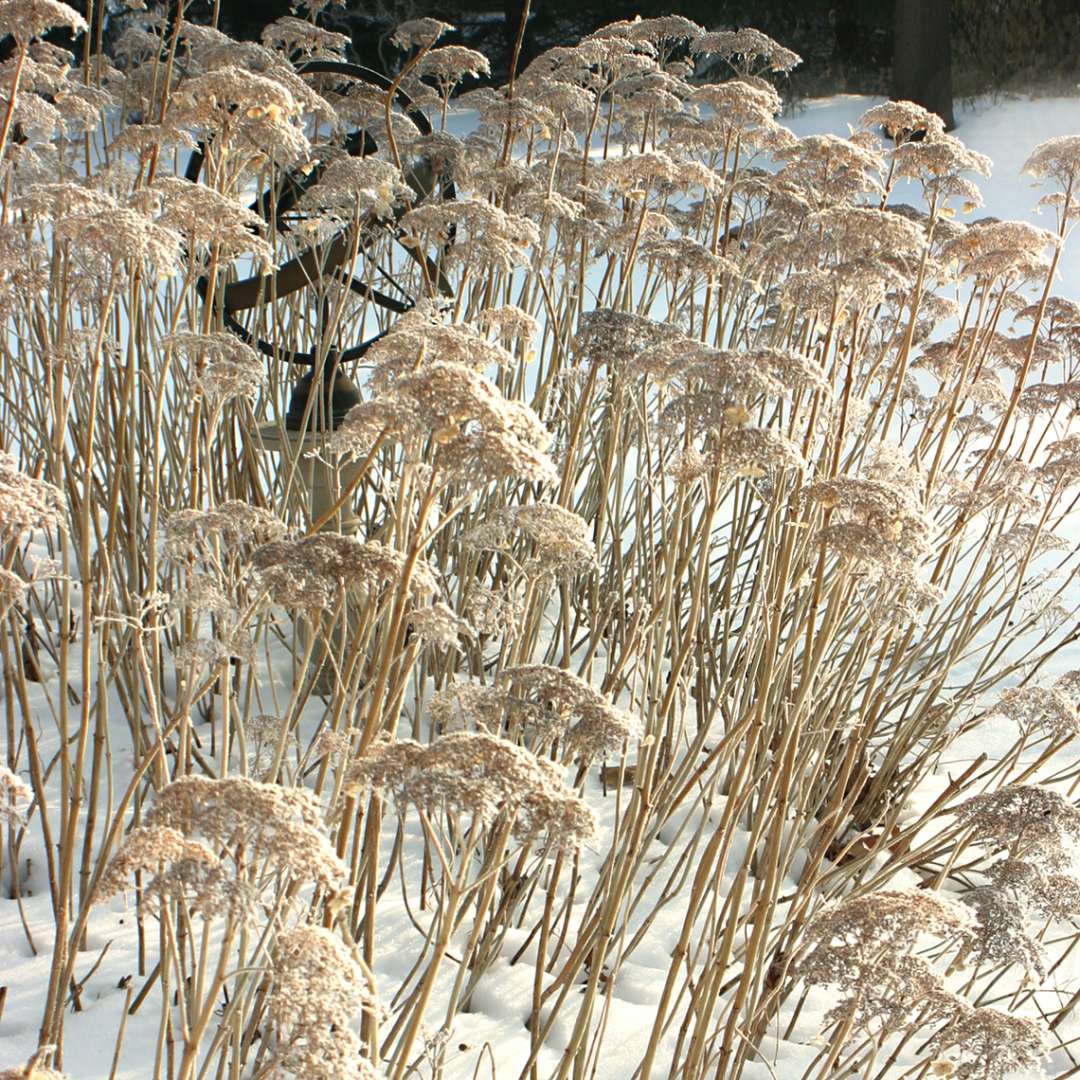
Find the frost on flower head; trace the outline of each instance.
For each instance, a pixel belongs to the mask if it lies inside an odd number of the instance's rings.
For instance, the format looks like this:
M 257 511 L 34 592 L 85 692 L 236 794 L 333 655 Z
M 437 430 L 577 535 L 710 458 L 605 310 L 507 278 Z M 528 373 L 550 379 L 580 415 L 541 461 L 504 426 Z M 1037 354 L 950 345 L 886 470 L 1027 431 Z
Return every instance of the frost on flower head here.
M 362 590 L 370 594 L 399 585 L 403 580 L 406 562 L 402 554 L 376 541 L 363 541 L 351 535 L 321 532 L 298 540 L 279 540 L 263 545 L 252 554 L 252 565 L 269 590 L 272 601 L 288 607 L 312 608 L 328 606 L 327 602 L 341 587 Z M 411 597 L 420 600 L 437 592 L 437 582 L 430 566 L 418 559 L 412 566 L 408 587 Z
M 48 30 L 65 28 L 78 33 L 87 29 L 86 21 L 75 9 L 59 0 L 3 0 L 0 4 L 0 36 L 12 35 L 20 45 L 24 45 L 34 38 L 44 35 Z
M 1080 837 L 1080 809 L 1058 792 L 1043 786 L 1013 784 L 994 791 L 974 796 L 957 806 L 954 811 L 958 823 L 972 829 L 972 839 L 994 852 L 1006 851 L 1010 858 L 1018 858 L 1050 870 L 1070 866 Z
M 318 802 L 310 791 L 234 777 L 215 780 L 191 775 L 172 782 L 160 790 L 142 828 L 134 829 L 107 869 L 105 879 L 110 891 L 118 891 L 134 870 L 162 867 L 156 889 L 161 896 L 171 896 L 193 890 L 195 903 L 204 907 L 208 915 L 243 912 L 247 918 L 254 910 L 254 898 L 245 893 L 240 871 L 252 867 L 288 875 L 298 883 L 317 883 L 329 893 L 337 892 L 348 875 L 327 839 Z M 197 867 L 207 873 L 192 873 Z
M 696 55 L 715 55 L 725 60 L 739 73 L 746 76 L 758 74 L 763 71 L 787 74 L 803 60 L 798 54 L 784 47 L 764 33 L 751 27 L 736 31 L 723 30 L 705 33 L 691 43 L 691 52 Z
M 465 544 L 480 549 L 510 550 L 517 538 L 523 539 L 532 545 L 531 552 L 523 557 L 523 567 L 527 575 L 534 578 L 565 579 L 577 574 L 594 570 L 597 565 L 596 549 L 586 521 L 574 512 L 552 503 L 541 503 L 534 505 L 507 508 L 491 514 L 464 537 Z
M 277 1035 L 269 1074 L 274 1077 L 302 1077 L 306 1080 L 374 1080 L 380 1074 L 362 1054 L 362 1046 L 351 1024 L 363 1013 L 378 1018 L 380 1012 L 374 978 L 354 947 L 350 948 L 336 933 L 323 927 L 303 925 L 279 933 L 271 953 L 272 988 L 267 1000 L 267 1013 Z
M 944 133 L 944 122 L 942 118 L 922 106 L 907 100 L 885 102 L 868 110 L 859 119 L 860 127 L 867 129 L 879 126 L 884 129 L 886 135 L 899 145 L 917 138 L 936 138 Z
M 403 50 L 414 48 L 429 48 L 446 33 L 455 29 L 452 25 L 431 17 L 422 17 L 405 21 L 398 25 L 391 38 L 394 45 Z
M 976 923 L 972 910 L 925 889 L 877 891 L 831 903 L 812 919 L 806 931 L 806 953 L 797 971 L 808 984 L 836 987 L 842 999 L 826 1017 L 826 1025 L 853 1015 L 858 1026 L 871 1031 L 896 1031 L 920 1015 L 924 1022 L 933 1018 L 948 1018 L 962 1001 L 945 989 L 942 979 L 926 961 L 912 953 L 925 934 L 963 944 L 971 941 Z
M 558 740 L 572 756 L 587 761 L 620 751 L 626 742 L 641 737 L 642 725 L 637 718 L 618 708 L 588 683 L 571 672 L 545 664 L 535 664 L 503 669 L 498 680 L 508 686 L 513 707 L 520 712 L 523 701 L 531 704 L 523 723 L 526 730 L 531 729 L 539 738 L 539 745 L 548 745 Z
M 16 826 L 22 823 L 23 819 L 21 805 L 30 801 L 32 793 L 28 785 L 6 766 L 0 763 L 0 823 L 11 826 Z
M 20 470 L 14 457 L 6 451 L 0 450 L 0 535 L 6 540 L 14 539 L 28 531 L 41 528 L 51 528 L 59 524 L 62 499 L 60 491 L 53 485 L 29 476 Z
M 501 819 L 511 823 L 513 834 L 525 842 L 548 842 L 564 850 L 576 850 L 595 833 L 595 822 L 587 806 L 563 784 L 561 768 L 504 739 L 487 733 L 457 732 L 443 735 L 426 746 L 408 739 L 377 744 L 353 766 L 348 779 L 355 788 L 381 790 L 390 795 L 402 810 L 410 804 L 428 816 L 444 813 L 471 817 L 488 827 Z
M 1047 1039 L 1043 1028 L 1035 1021 L 989 1007 L 965 1007 L 957 1010 L 952 1021 L 934 1036 L 927 1048 L 928 1053 L 955 1066 L 950 1075 L 957 1080 L 1004 1080 L 1019 1070 L 1034 1066 L 1047 1051 Z

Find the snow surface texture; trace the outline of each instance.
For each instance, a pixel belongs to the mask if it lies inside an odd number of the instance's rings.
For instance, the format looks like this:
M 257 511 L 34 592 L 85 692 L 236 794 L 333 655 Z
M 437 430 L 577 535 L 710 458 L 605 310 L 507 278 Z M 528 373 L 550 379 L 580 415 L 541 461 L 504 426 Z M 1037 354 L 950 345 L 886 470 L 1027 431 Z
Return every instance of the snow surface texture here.
M 993 177 L 980 183 L 986 206 L 974 214 L 1026 219 L 1048 226 L 1033 210 L 1039 194 L 1019 171 L 1033 147 L 1047 138 L 1080 130 L 1080 99 L 977 101 L 959 108 L 957 136 L 993 160 Z M 79 980 L 100 960 L 83 993 L 83 1011 L 67 1018 L 64 1070 L 75 1080 L 108 1076 L 129 979 L 137 978 L 133 911 L 122 897 L 101 905 L 90 921 L 88 945 L 75 974 Z M 472 1012 L 458 1016 L 445 1055 L 446 1077 L 517 1077 L 530 1052 L 530 1035 L 523 1025 L 532 1008 L 532 965 L 512 965 L 509 958 L 526 942 L 510 933 L 503 952 L 472 997 Z M 23 912 L 38 953 L 32 953 L 16 903 L 0 899 L 0 984 L 9 987 L 0 1027 L 0 1066 L 24 1062 L 35 1048 L 48 977 L 52 920 L 43 863 L 28 840 L 23 850 L 30 855 L 30 875 L 23 887 Z M 597 1080 L 629 1080 L 643 1053 L 683 917 L 678 898 L 661 908 L 642 943 L 626 961 L 606 1002 L 606 1037 L 593 1074 Z M 824 1012 L 834 1003 L 826 992 L 812 991 L 786 1040 L 779 1037 L 792 1017 L 788 1009 L 762 1047 L 763 1058 L 745 1069 L 746 1080 L 797 1078 L 821 1050 L 816 1038 Z M 391 1000 L 415 959 L 419 933 L 392 889 L 380 907 L 375 974 L 383 1001 Z M 782 121 L 798 135 L 831 132 L 843 134 L 875 100 L 847 96 L 803 103 Z M 158 1007 L 151 1002 L 129 1021 L 116 1077 L 139 1080 L 152 1076 Z M 586 880 L 596 873 L 613 826 L 617 800 L 604 796 L 594 776 L 585 790 L 601 824 L 598 840 L 583 856 L 580 869 Z M 539 1076 L 551 1076 L 571 1033 L 574 1014 L 565 1008 L 537 1062 Z M 1080 299 L 1080 244 L 1074 242 L 1063 258 L 1056 294 Z M 1072 959 L 1053 974 L 1057 984 L 1068 995 L 1080 982 L 1080 959 Z M 447 969 L 438 984 L 429 1015 L 438 1019 L 454 973 Z M 1041 1075 L 1058 1076 L 1069 1067 L 1064 1056 L 1049 1057 Z M 680 820 L 667 823 L 657 843 L 680 843 Z M 673 1050 L 674 1032 L 662 1043 L 654 1076 L 665 1075 L 664 1058 Z M 1080 1016 L 1075 1016 L 1057 1033 L 1064 1041 L 1080 1033 Z M 983 727 L 978 734 L 979 749 L 994 753 L 994 732 Z M 284 661 L 272 677 L 288 695 L 288 663 Z M 889 882 L 891 887 L 918 884 L 916 876 L 905 871 Z M 747 835 L 739 832 L 732 843 L 745 849 Z M 1001 733 L 1001 752 L 1011 743 L 1011 732 Z M 123 726 L 122 709 L 113 708 L 114 721 Z M 647 911 L 658 897 L 647 895 L 642 908 Z M 34 686 L 39 706 L 44 708 L 44 694 Z M 722 800 L 716 800 L 711 814 L 722 813 Z M 1062 669 L 1078 665 L 1062 656 Z M 412 822 L 408 833 L 416 838 L 419 826 Z M 961 768 L 960 749 L 951 769 Z M 920 793 L 927 804 L 936 791 Z M 727 865 L 739 866 L 737 850 Z M 893 201 L 904 201 L 900 188 Z

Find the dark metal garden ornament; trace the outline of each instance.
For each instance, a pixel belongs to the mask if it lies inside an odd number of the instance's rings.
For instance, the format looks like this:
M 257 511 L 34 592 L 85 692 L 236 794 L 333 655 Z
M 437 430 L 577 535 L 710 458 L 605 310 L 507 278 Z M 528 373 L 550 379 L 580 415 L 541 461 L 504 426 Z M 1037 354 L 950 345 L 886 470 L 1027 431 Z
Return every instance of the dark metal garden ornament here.
M 333 280 L 381 309 L 401 315 L 416 302 L 387 271 L 379 271 L 387 282 L 385 290 L 370 285 L 371 274 L 341 281 L 343 268 L 354 259 L 373 258 L 371 249 L 387 229 L 397 236 L 397 221 L 405 208 L 399 208 L 380 220 L 361 222 L 357 229 L 347 225 L 331 238 L 314 244 L 272 271 L 230 282 L 215 291 L 214 306 L 225 328 L 269 358 L 309 369 L 293 388 L 285 420 L 286 431 L 311 433 L 331 430 L 361 398 L 356 387 L 345 373 L 345 366 L 361 357 L 381 334 L 345 348 L 320 348 L 318 326 L 312 348 L 304 350 L 285 349 L 279 343 L 262 339 L 239 321 L 243 314 L 306 290 L 318 290 Z M 277 186 L 264 192 L 250 207 L 281 235 L 293 229 L 289 217 L 305 194 L 321 178 L 327 162 L 316 162 L 314 166 L 286 174 Z M 376 71 L 342 61 L 310 61 L 296 67 L 300 75 L 335 76 L 376 86 L 385 94 L 394 93 L 393 105 L 401 110 L 425 136 L 433 133 L 429 120 L 404 92 Z M 440 180 L 433 170 L 422 163 L 408 168 L 405 178 L 418 202 L 432 197 Z M 447 296 L 451 290 L 438 266 L 412 246 L 401 245 L 404 251 L 422 266 L 424 279 Z M 339 148 L 354 157 L 365 157 L 380 149 L 369 131 L 359 130 L 346 135 Z M 204 167 L 206 150 L 202 144 L 193 153 L 186 171 L 186 179 L 198 183 Z M 440 196 L 454 199 L 453 184 L 443 183 Z M 209 292 L 206 277 L 197 283 L 204 302 Z M 312 403 L 311 396 L 317 386 L 322 388 L 321 399 Z

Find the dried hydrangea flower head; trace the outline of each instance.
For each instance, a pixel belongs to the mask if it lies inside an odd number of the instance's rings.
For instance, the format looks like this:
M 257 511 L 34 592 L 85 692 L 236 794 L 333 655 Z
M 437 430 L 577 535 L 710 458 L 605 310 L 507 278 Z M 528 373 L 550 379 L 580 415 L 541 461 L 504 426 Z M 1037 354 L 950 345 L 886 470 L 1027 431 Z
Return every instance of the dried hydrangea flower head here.
M 409 613 L 408 620 L 414 634 L 423 644 L 439 648 L 456 650 L 460 648 L 462 640 L 468 643 L 475 641 L 476 633 L 468 621 L 460 616 L 447 605 L 440 601 L 428 606 L 415 608 Z
M 253 553 L 251 563 L 269 589 L 274 602 L 291 605 L 289 598 L 295 599 L 293 588 L 301 590 L 313 582 L 322 582 L 326 588 L 352 588 L 372 594 L 403 584 L 406 562 L 402 554 L 376 541 L 363 541 L 351 535 L 321 532 L 298 540 L 278 540 L 262 546 Z M 409 595 L 418 600 L 434 595 L 438 587 L 433 571 L 422 559 L 412 565 L 408 585 Z
M 979 920 L 971 956 L 977 967 L 986 964 L 1018 965 L 1024 972 L 1026 984 L 1045 978 L 1046 971 L 1041 947 L 1029 927 L 1029 908 L 1023 901 L 1004 889 L 989 885 L 972 889 L 961 897 L 963 903 L 971 907 Z
M 366 453 L 379 437 L 414 444 L 434 443 L 431 465 L 448 479 L 479 485 L 510 478 L 552 485 L 559 478 L 553 464 L 544 452 L 549 442 L 549 432 L 531 408 L 520 402 L 505 399 L 491 379 L 458 362 L 433 361 L 393 379 L 389 390 L 352 408 L 329 441 L 333 452 L 356 458 Z
M 524 731 L 536 737 L 535 748 L 539 753 L 558 741 L 569 759 L 579 759 L 586 764 L 597 758 L 621 751 L 627 742 L 642 737 L 642 726 L 640 720 L 616 706 L 588 683 L 571 672 L 545 664 L 535 664 L 502 669 L 497 678 L 507 685 L 516 710 L 524 700 L 533 706 L 523 717 Z
M 272 987 L 267 1002 L 267 1014 L 276 1034 L 268 1075 L 277 1078 L 295 1077 L 316 1080 L 375 1080 L 381 1074 L 363 1054 L 361 1043 L 351 1024 L 361 1015 L 379 1018 L 380 1010 L 373 976 L 354 947 L 350 948 L 336 933 L 323 927 L 303 925 L 278 933 L 271 954 Z
M 355 215 L 372 215 L 378 218 L 386 217 L 399 205 L 411 197 L 411 191 L 394 164 L 370 156 L 359 158 L 346 155 L 335 158 L 328 163 L 320 175 L 317 182 L 305 191 L 300 201 L 301 206 L 338 220 L 352 220 Z
M 574 851 L 594 834 L 595 822 L 587 806 L 563 784 L 561 768 L 500 737 L 484 733 L 458 732 L 441 736 L 427 746 L 408 740 L 380 743 L 353 765 L 348 782 L 356 789 L 386 791 L 402 811 L 410 804 L 429 817 L 445 813 L 453 817 L 466 816 L 488 827 L 500 820 L 511 823 L 512 833 L 523 841 L 548 843 L 561 850 Z
M 65 28 L 76 33 L 87 30 L 87 22 L 76 10 L 60 0 L 3 0 L 0 4 L 0 35 L 12 35 L 21 46 L 28 45 L 30 41 L 43 35 L 49 30 Z
M 839 477 L 833 480 L 820 481 L 807 488 L 806 495 L 832 513 L 831 522 L 818 531 L 817 540 L 839 554 L 866 564 L 883 568 L 905 561 L 917 560 L 926 552 L 929 541 L 930 523 L 910 486 L 897 482 L 867 478 Z
M 884 170 L 884 162 L 881 155 L 850 140 L 834 135 L 813 135 L 800 138 L 788 146 L 778 148 L 773 155 L 785 163 L 776 177 L 780 185 L 789 185 L 812 206 L 817 209 L 854 204 L 865 194 L 880 195 L 882 191 L 881 176 Z
M 501 209 L 480 198 L 470 197 L 416 207 L 400 217 L 400 227 L 408 233 L 406 240 L 422 246 L 424 242 L 441 249 L 441 260 L 447 269 L 459 267 L 491 268 L 507 272 L 530 261 L 533 251 L 541 244 L 538 228 L 528 219 Z
M 13 827 L 20 825 L 24 819 L 21 804 L 28 803 L 33 795 L 29 786 L 5 765 L 0 764 L 0 823 Z
M 162 343 L 189 359 L 195 369 L 192 378 L 193 387 L 212 402 L 219 403 L 238 397 L 255 397 L 266 383 L 265 364 L 256 351 L 233 334 L 220 332 L 202 333 L 181 332 L 169 336 Z
M 587 522 L 579 515 L 556 504 L 542 503 L 497 511 L 464 536 L 466 545 L 480 549 L 510 550 L 517 537 L 531 544 L 531 551 L 523 556 L 522 567 L 527 576 L 536 579 L 565 580 L 578 574 L 592 572 L 598 564 L 596 550 Z
M 1004 690 L 988 714 L 1016 723 L 1023 736 L 1039 733 L 1056 738 L 1066 738 L 1080 734 L 1080 716 L 1075 699 L 1061 687 L 1020 686 Z
M 963 273 L 976 278 L 993 280 L 1006 278 L 1012 281 L 1044 278 L 1050 264 L 1045 254 L 1048 248 L 1056 248 L 1060 240 L 1052 233 L 1026 222 L 989 220 L 973 223 L 963 235 L 945 245 L 942 250 L 943 257 L 956 259 L 960 264 Z
M 391 37 L 392 43 L 400 49 L 407 50 L 414 48 L 429 49 L 445 34 L 456 29 L 452 25 L 430 17 L 421 17 L 400 23 Z
M 339 59 L 352 40 L 346 35 L 323 28 L 310 21 L 299 19 L 294 16 L 281 16 L 264 28 L 260 36 L 263 44 L 267 47 L 279 50 L 291 56 L 298 56 L 307 59 Z
M 468 682 L 454 682 L 433 695 L 428 704 L 428 714 L 437 732 L 442 733 L 466 730 L 478 730 L 498 734 L 502 731 L 511 704 L 506 693 L 497 687 Z
M 1040 143 L 1027 159 L 1023 167 L 1023 173 L 1038 179 L 1051 179 L 1063 190 L 1075 192 L 1077 178 L 1080 173 L 1080 134 L 1055 137 Z
M 898 145 L 915 139 L 934 138 L 944 134 L 945 123 L 938 115 L 915 103 L 907 100 L 897 100 L 883 103 L 864 112 L 858 121 L 862 129 L 882 128 L 889 139 Z
M 1015 784 L 969 798 L 954 809 L 959 824 L 972 830 L 972 839 L 994 852 L 1006 851 L 1010 858 L 1021 859 L 1049 870 L 1058 870 L 1071 864 L 1080 835 L 1080 810 L 1058 792 L 1044 786 Z
M 705 33 L 691 43 L 690 50 L 693 55 L 717 56 L 726 61 L 740 75 L 745 77 L 758 75 L 764 72 L 787 74 L 803 60 L 798 54 L 784 47 L 764 33 L 752 28 L 745 28 L 738 31 L 721 30 Z
M 170 559 L 182 561 L 208 554 L 216 544 L 235 553 L 235 549 L 254 544 L 265 544 L 278 539 L 285 533 L 286 527 L 271 511 L 237 500 L 230 500 L 210 510 L 182 509 L 169 515 L 165 525 L 165 554 Z
M 61 521 L 62 494 L 54 485 L 27 475 L 19 469 L 16 459 L 6 451 L 0 449 L 0 536 L 6 542 L 14 539 L 31 530 L 55 528 Z
M 1072 434 L 1046 445 L 1046 458 L 1038 470 L 1039 475 L 1054 485 L 1062 487 L 1070 487 L 1080 482 L 1080 435 Z
M 1045 918 L 1075 919 L 1080 911 L 1080 879 L 1068 872 L 1059 872 L 1019 859 L 1005 858 L 986 868 L 986 876 L 995 887 L 1016 897 L 1026 910 Z
M 937 1033 L 927 1046 L 927 1052 L 937 1058 L 955 1065 L 950 1075 L 957 1080 L 1003 1080 L 1020 1069 L 1026 1069 L 1036 1064 L 1046 1053 L 1048 1044 L 1045 1030 L 1035 1021 L 988 1007 L 968 1008 L 958 1010 L 952 1022 Z
M 926 935 L 963 945 L 971 941 L 976 923 L 972 910 L 927 890 L 883 890 L 830 903 L 812 919 L 805 934 L 806 952 L 798 967 L 798 973 L 808 984 L 836 987 L 843 999 L 826 1018 L 826 1023 L 842 1020 L 853 1013 L 859 1026 L 897 1030 L 931 1003 L 940 1016 L 961 1001 L 946 991 L 941 977 L 922 959 L 910 954 Z
M 145 819 L 148 828 L 159 826 L 172 829 L 188 840 L 202 838 L 214 851 L 223 851 L 241 866 L 259 865 L 274 872 L 287 874 L 297 882 L 318 884 L 328 892 L 337 891 L 348 876 L 327 838 L 318 801 L 310 791 L 233 777 L 216 780 L 192 776 L 176 780 L 159 790 L 153 807 Z

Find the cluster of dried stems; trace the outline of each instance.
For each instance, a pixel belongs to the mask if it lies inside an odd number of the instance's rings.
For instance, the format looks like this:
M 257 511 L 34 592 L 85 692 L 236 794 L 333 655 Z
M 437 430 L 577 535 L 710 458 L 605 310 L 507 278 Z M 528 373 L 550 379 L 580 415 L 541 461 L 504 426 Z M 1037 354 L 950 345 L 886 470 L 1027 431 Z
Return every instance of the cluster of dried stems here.
M 104 898 L 123 892 L 135 911 L 139 966 L 124 1011 L 140 1024 L 156 1009 L 153 1079 L 443 1075 L 455 1020 L 498 959 L 530 967 L 529 1053 L 498 1074 L 586 1078 L 601 1064 L 614 990 L 662 912 L 680 923 L 636 1077 L 736 1078 L 793 1032 L 816 986 L 836 995 L 809 1077 L 1000 1076 L 1051 1049 L 1076 1062 L 1058 1033 L 1080 999 L 1042 986 L 1080 942 L 1078 768 L 1060 754 L 1077 734 L 1080 678 L 1040 673 L 1074 637 L 1076 557 L 1059 535 L 1080 489 L 1080 304 L 1052 295 L 1056 267 L 1079 208 L 1080 136 L 1043 143 L 1028 160 L 1054 229 L 974 217 L 988 164 L 910 102 L 872 108 L 849 138 L 790 134 L 773 85 L 799 58 L 756 30 L 707 32 L 682 16 L 621 22 L 537 58 L 506 87 L 455 92 L 488 64 L 426 18 L 399 27 L 400 69 L 389 90 L 349 74 L 303 74 L 304 61 L 342 58 L 348 39 L 319 25 L 322 3 L 270 25 L 257 45 L 157 10 L 131 12 L 109 58 L 88 31 L 80 58 L 42 40 L 50 26 L 86 27 L 61 0 L 0 0 L 0 34 L 14 34 L 15 54 L 0 67 L 0 640 L 5 690 L 0 849 L 6 894 L 21 910 L 28 856 L 45 865 L 55 939 L 37 1056 L 3 1077 L 57 1077 L 65 1062 L 65 1023 L 94 973 L 87 926 Z M 363 398 L 334 429 L 316 423 L 302 446 L 283 427 L 292 373 L 255 346 L 315 356 L 314 403 L 339 351 L 379 335 L 350 371 Z M 388 904 L 417 927 L 411 972 L 397 985 L 374 986 Z M 941 765 L 958 734 L 1011 722 L 1017 739 L 1001 759 Z M 273 266 L 304 265 L 311 287 L 275 295 Z M 220 298 L 247 279 L 261 301 L 226 313 Z M 308 499 L 314 469 L 336 484 L 329 511 Z M 204 159 L 197 183 L 186 172 L 197 143 Z M 264 453 L 268 430 L 294 452 Z

